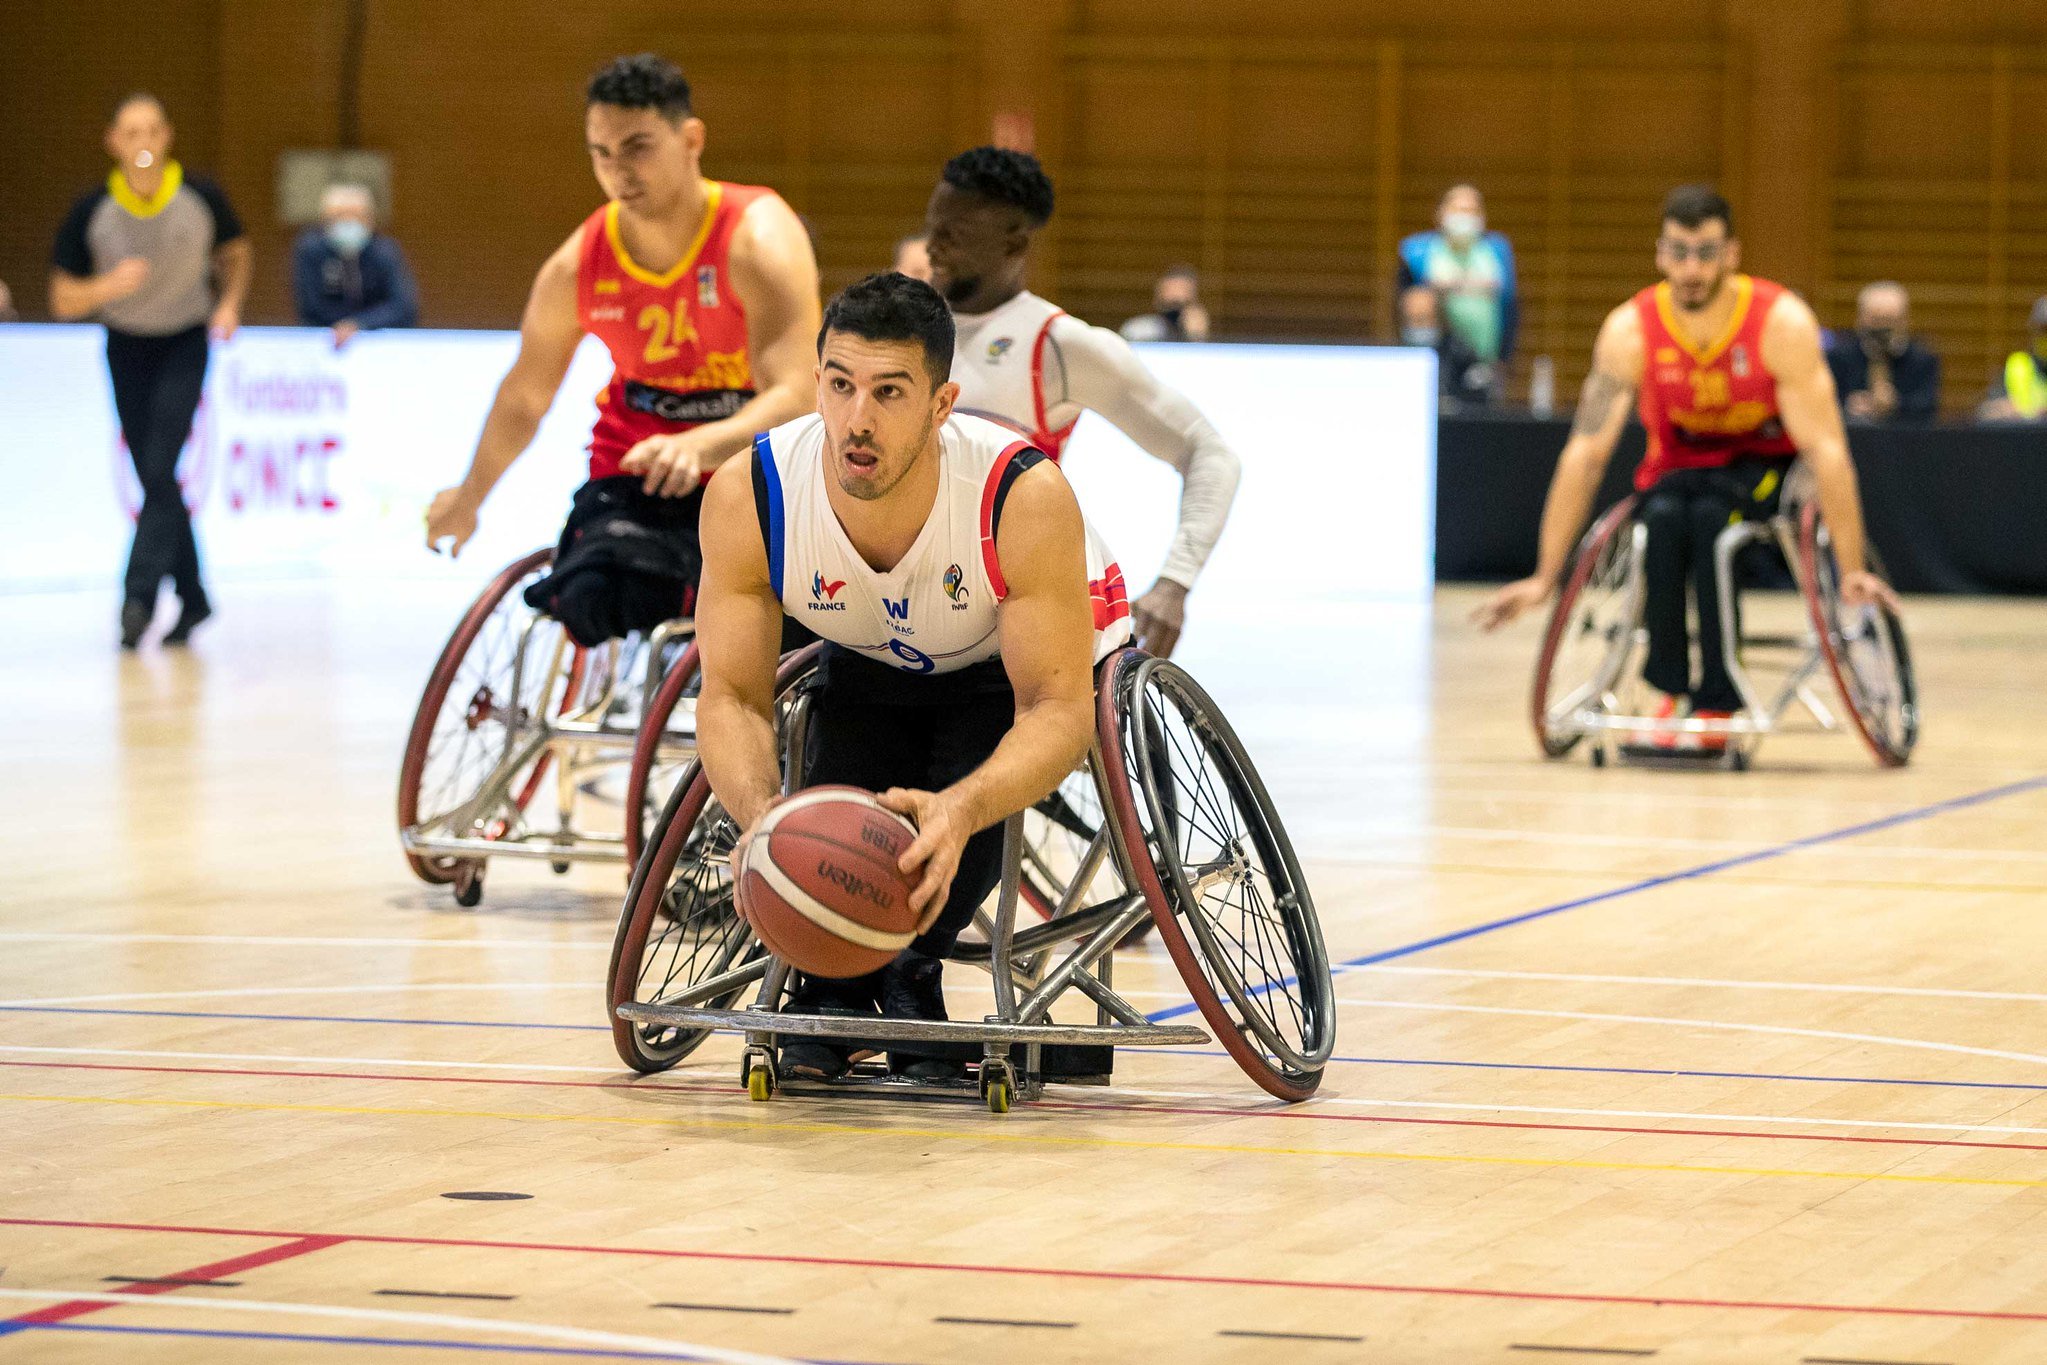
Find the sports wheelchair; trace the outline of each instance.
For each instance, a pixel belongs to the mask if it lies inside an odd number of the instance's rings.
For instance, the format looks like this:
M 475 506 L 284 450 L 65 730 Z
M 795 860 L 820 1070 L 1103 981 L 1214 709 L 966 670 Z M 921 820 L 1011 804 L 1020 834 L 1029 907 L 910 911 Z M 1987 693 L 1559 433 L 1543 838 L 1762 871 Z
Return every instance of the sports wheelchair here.
M 486 862 L 493 857 L 544 859 L 560 874 L 579 861 L 629 862 L 637 853 L 637 839 L 668 797 L 667 782 L 694 751 L 692 686 L 697 672 L 692 622 L 686 618 L 591 649 L 577 645 L 558 622 L 525 604 L 523 591 L 547 572 L 555 552 L 544 547 L 510 564 L 493 579 L 462 617 L 428 679 L 401 762 L 397 820 L 404 854 L 415 875 L 432 884 L 451 884 L 458 904 L 474 907 L 481 899 Z M 621 832 L 591 828 L 585 807 L 619 802 L 609 785 L 645 738 L 646 756 L 637 789 L 626 792 Z M 643 738 L 641 722 L 648 697 L 667 697 L 659 720 Z M 551 805 L 552 822 L 539 815 Z
M 1643 626 L 1647 527 L 1635 517 L 1639 496 L 1630 496 L 1599 517 L 1581 540 L 1550 617 L 1534 676 L 1530 716 L 1545 755 L 1559 758 L 1585 740 L 1595 767 L 1619 757 L 1668 757 L 1686 737 L 1715 736 L 1724 748 L 1705 751 L 1730 769 L 1745 770 L 1763 737 L 1786 730 L 1795 706 L 1824 730 L 1854 729 L 1882 766 L 1903 766 L 1916 742 L 1919 724 L 1917 697 L 1902 621 L 1880 604 L 1850 609 L 1841 599 L 1838 571 L 1809 470 L 1795 464 L 1785 482 L 1779 513 L 1769 519 L 1735 522 L 1719 533 L 1713 550 L 1721 619 L 1696 625 L 1720 631 L 1730 675 L 1744 704 L 1730 719 L 1650 716 L 1640 671 L 1648 637 Z M 1776 633 L 1745 628 L 1736 591 L 1760 568 L 1774 570 L 1773 556 L 1786 568 L 1803 608 Z M 1843 714 L 1837 715 L 1813 686 L 1822 670 L 1832 677 Z
M 995 1011 L 983 1020 L 917 1021 L 787 1012 L 794 972 L 766 951 L 736 912 L 728 856 L 740 832 L 692 760 L 651 832 L 621 913 L 609 973 L 608 1010 L 617 1051 L 627 1065 L 646 1074 L 674 1067 L 716 1030 L 744 1034 L 742 1076 L 752 1099 L 767 1100 L 779 1090 L 969 1093 L 1000 1114 L 1053 1081 L 1107 1084 L 1114 1046 L 1190 1046 L 1210 1041 L 1203 1028 L 1152 1020 L 1114 989 L 1114 948 L 1141 920 L 1152 919 L 1201 1018 L 1249 1078 L 1275 1097 L 1301 1101 L 1317 1090 L 1335 1038 L 1333 982 L 1314 904 L 1284 829 L 1243 747 L 1208 695 L 1177 665 L 1125 648 L 1097 669 L 1097 733 L 1085 766 L 1045 803 L 1006 822 L 1002 879 L 978 941 L 963 939 L 953 956 L 989 972 Z M 809 1081 L 777 1074 L 776 1042 L 789 1036 L 964 1044 L 981 1052 L 977 1068 L 961 1083 L 894 1078 L 871 1062 L 834 1081 Z M 777 723 L 787 792 L 798 791 L 819 650 L 816 646 L 785 656 L 777 677 Z M 1018 928 L 1018 906 L 1028 893 L 1049 897 L 1043 921 Z M 1029 821 L 1045 835 L 1028 857 Z

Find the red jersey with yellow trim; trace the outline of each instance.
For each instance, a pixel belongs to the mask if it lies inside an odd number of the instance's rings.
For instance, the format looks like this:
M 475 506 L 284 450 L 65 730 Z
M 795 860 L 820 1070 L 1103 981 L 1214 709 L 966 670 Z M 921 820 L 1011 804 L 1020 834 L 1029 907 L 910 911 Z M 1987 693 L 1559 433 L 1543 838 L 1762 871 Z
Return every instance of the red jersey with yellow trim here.
M 590 479 L 619 475 L 619 461 L 640 440 L 731 417 L 755 395 L 745 311 L 732 286 L 728 262 L 731 240 L 745 209 L 772 189 L 707 181 L 707 207 L 693 242 L 672 269 L 658 274 L 633 261 L 621 235 L 615 201 L 593 213 L 584 223 L 577 286 L 579 320 L 584 330 L 603 341 L 614 361 L 613 379 L 597 399 L 599 412 L 590 443 Z
M 1742 458 L 1791 458 L 1798 450 L 1782 426 L 1775 380 L 1763 366 L 1761 341 L 1764 322 L 1784 287 L 1766 280 L 1742 275 L 1735 276 L 1736 304 L 1723 332 L 1709 347 L 1697 350 L 1677 326 L 1667 283 L 1642 290 L 1633 300 L 1643 328 L 1644 370 L 1637 408 L 1648 435 L 1648 450 L 1634 477 L 1637 490 L 1647 490 L 1666 474 L 1680 469 L 1723 468 Z

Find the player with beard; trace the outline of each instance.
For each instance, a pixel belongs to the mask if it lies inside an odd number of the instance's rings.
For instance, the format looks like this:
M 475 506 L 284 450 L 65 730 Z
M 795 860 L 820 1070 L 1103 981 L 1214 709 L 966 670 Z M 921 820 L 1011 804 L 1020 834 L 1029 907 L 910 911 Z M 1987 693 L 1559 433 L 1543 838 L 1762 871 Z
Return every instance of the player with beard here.
M 1214 428 L 1185 397 L 1157 382 L 1117 332 L 1088 325 L 1026 289 L 1032 239 L 1054 212 L 1053 186 L 1033 156 L 1017 151 L 979 146 L 948 161 L 929 201 L 926 220 L 931 281 L 953 309 L 958 336 L 953 378 L 960 387 L 959 411 L 1002 422 L 1056 460 L 1083 410 L 1098 412 L 1146 452 L 1174 467 L 1184 479 L 1177 530 L 1156 583 L 1132 604 L 1139 644 L 1162 658 L 1173 651 L 1185 622 L 1185 598 L 1222 532 L 1239 480 L 1241 463 Z
M 1656 714 L 1725 720 L 1743 706 L 1724 659 L 1713 553 L 1715 539 L 1732 521 L 1773 516 L 1789 462 L 1801 456 L 1814 474 L 1847 605 L 1896 604 L 1890 588 L 1866 567 L 1864 530 L 1856 478 L 1816 317 L 1804 302 L 1780 285 L 1739 273 L 1740 251 L 1727 201 L 1707 186 L 1685 186 L 1666 197 L 1655 260 L 1664 279 L 1609 314 L 1600 331 L 1569 439 L 1559 459 L 1544 508 L 1536 573 L 1501 589 L 1473 614 L 1488 631 L 1545 602 L 1560 583 L 1636 394 L 1649 448 L 1634 478 L 1647 528 L 1644 679 L 1665 695 Z M 1688 581 L 1701 623 L 1698 675 L 1692 675 L 1686 596 Z M 1725 748 L 1724 735 L 1698 735 L 1703 749 Z

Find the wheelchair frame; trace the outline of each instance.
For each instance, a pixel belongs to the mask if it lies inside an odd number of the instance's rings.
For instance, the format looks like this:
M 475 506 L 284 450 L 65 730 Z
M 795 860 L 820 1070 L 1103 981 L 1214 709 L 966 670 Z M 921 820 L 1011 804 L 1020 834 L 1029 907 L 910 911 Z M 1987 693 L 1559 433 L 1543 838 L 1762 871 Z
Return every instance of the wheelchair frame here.
M 1906 763 L 1918 729 L 1917 703 L 1902 626 L 1886 609 L 1868 608 L 1844 627 L 1826 531 L 1800 466 L 1788 480 L 1780 512 L 1764 521 L 1738 521 L 1720 532 L 1713 547 L 1721 639 L 1729 675 L 1744 703 L 1729 719 L 1635 715 L 1626 694 L 1636 690 L 1648 633 L 1642 623 L 1647 527 L 1634 516 L 1640 495 L 1631 495 L 1599 517 L 1582 539 L 1550 618 L 1531 691 L 1531 716 L 1539 742 L 1549 757 L 1559 757 L 1587 738 L 1593 765 L 1602 767 L 1617 757 L 1694 758 L 1693 752 L 1660 749 L 1644 752 L 1622 739 L 1629 734 L 1668 738 L 1707 735 L 1723 737 L 1724 750 L 1703 753 L 1735 771 L 1746 769 L 1763 737 L 1783 731 L 1795 706 L 1826 731 L 1855 728 L 1881 764 L 1895 767 Z M 1736 565 L 1744 549 L 1768 544 L 1782 555 L 1806 609 L 1801 631 L 1789 636 L 1742 635 Z M 1900 715 L 1895 735 L 1873 715 L 1850 650 L 1872 640 L 1890 656 Z M 1604 638 L 1604 651 L 1595 670 L 1551 702 L 1559 651 L 1573 628 Z M 1626 611 L 1603 625 L 1578 626 L 1576 616 L 1589 590 L 1612 590 L 1615 548 L 1625 555 L 1619 592 Z M 1794 655 L 1774 692 L 1760 688 L 1742 659 L 1742 647 L 1787 651 Z M 1823 671 L 1833 677 L 1842 714 L 1821 699 L 1813 683 Z
M 553 619 L 524 605 L 518 592 L 552 562 L 552 549 L 541 549 L 514 562 L 494 577 L 458 623 L 429 678 L 413 724 L 400 774 L 399 827 L 401 845 L 414 872 L 429 883 L 453 883 L 458 902 L 468 907 L 479 902 L 486 860 L 502 857 L 547 861 L 558 874 L 577 862 L 628 862 L 626 837 L 576 827 L 575 808 L 598 775 L 613 770 L 640 742 L 638 717 L 668 671 L 663 664 L 675 646 L 691 642 L 694 624 L 686 618 L 591 649 L 576 645 Z M 452 702 L 462 705 L 461 722 L 472 734 L 493 723 L 503 727 L 490 766 L 468 795 L 445 811 L 420 813 L 421 790 Z M 501 697 L 492 677 L 480 678 L 466 699 L 454 695 L 463 664 L 495 621 L 511 632 L 514 641 Z M 533 829 L 526 814 L 552 771 L 557 828 Z M 683 760 L 695 751 L 693 741 L 663 750 L 663 756 Z
M 1206 942 L 1203 914 L 1181 910 L 1220 883 L 1253 876 L 1252 858 L 1240 848 L 1196 869 L 1170 868 L 1178 898 L 1157 865 L 1159 805 L 1157 763 L 1145 749 L 1151 722 L 1136 725 L 1136 754 L 1125 752 L 1116 688 L 1141 696 L 1154 670 L 1173 667 L 1130 650 L 1106 663 L 1097 701 L 1097 734 L 1085 767 L 1109 817 L 1094 833 L 1044 923 L 1016 927 L 1026 852 L 1023 813 L 1005 824 L 1003 869 L 993 914 L 979 916 L 987 942 L 961 941 L 953 957 L 989 972 L 995 1011 L 982 1020 L 922 1021 L 783 1012 L 781 1005 L 794 973 L 739 926 L 750 946 L 741 954 L 726 939 L 720 971 L 654 1003 L 637 1000 L 652 914 L 646 907 L 655 876 L 666 880 L 715 799 L 697 765 L 678 788 L 628 892 L 613 957 L 610 1003 L 619 1054 L 637 1070 L 665 1070 L 715 1030 L 743 1034 L 742 1074 L 752 1099 L 766 1100 L 779 1090 L 841 1092 L 849 1090 L 922 1096 L 971 1088 L 994 1113 L 1006 1112 L 1014 1099 L 1039 1097 L 1048 1081 L 1107 1084 L 1108 1070 L 1089 1072 L 1049 1048 L 1200 1045 L 1211 1034 L 1193 1025 L 1156 1023 L 1114 989 L 1114 948 L 1137 924 L 1154 917 L 1201 1012 L 1224 1045 L 1258 1084 L 1279 1097 L 1300 1100 L 1313 1092 L 1334 1044 L 1333 983 L 1305 881 L 1246 755 L 1204 693 L 1173 668 L 1207 707 L 1260 807 L 1259 856 L 1282 861 L 1289 892 L 1275 901 L 1286 909 L 1300 976 L 1286 982 L 1320 994 L 1301 1014 L 1318 1016 L 1321 1034 L 1296 1050 L 1262 1011 L 1225 1008 L 1220 993 L 1236 1001 L 1262 994 Z M 981 1049 L 978 1073 L 971 1082 L 933 1082 L 893 1077 L 873 1064 L 856 1065 L 845 1079 L 812 1081 L 780 1075 L 774 1053 L 779 1040 L 792 1037 L 958 1044 Z M 778 684 L 785 793 L 800 789 L 809 700 L 800 690 L 813 650 L 785 659 Z M 1094 1023 L 1057 1023 L 1053 1007 L 1076 993 L 1094 1009 Z M 634 1029 L 676 1030 L 673 1054 L 650 1058 Z M 1122 892 L 1087 905 L 1097 875 L 1113 866 Z M 1130 775 L 1144 784 L 1155 831 L 1145 833 Z M 723 856 L 718 838 L 709 837 L 698 865 Z M 742 993 L 758 985 L 750 1007 L 730 1007 Z M 1186 918 L 1201 946 L 1191 946 L 1178 918 Z M 1270 1057 L 1301 1064 L 1291 1073 L 1271 1065 Z M 1132 858 L 1132 830 L 1147 856 Z

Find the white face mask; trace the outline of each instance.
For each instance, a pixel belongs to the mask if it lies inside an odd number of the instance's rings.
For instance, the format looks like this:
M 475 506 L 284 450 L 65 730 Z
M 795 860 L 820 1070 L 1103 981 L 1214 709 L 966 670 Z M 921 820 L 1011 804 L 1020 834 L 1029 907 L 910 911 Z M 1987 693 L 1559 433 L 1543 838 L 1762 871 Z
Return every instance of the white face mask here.
M 1475 213 L 1459 211 L 1445 214 L 1442 220 L 1442 227 L 1445 234 L 1454 241 L 1468 243 L 1476 240 L 1484 232 L 1485 224 L 1483 216 Z
M 367 244 L 372 235 L 371 229 L 358 220 L 343 218 L 328 224 L 325 230 L 326 239 L 338 251 L 345 255 L 353 256 L 359 254 Z

